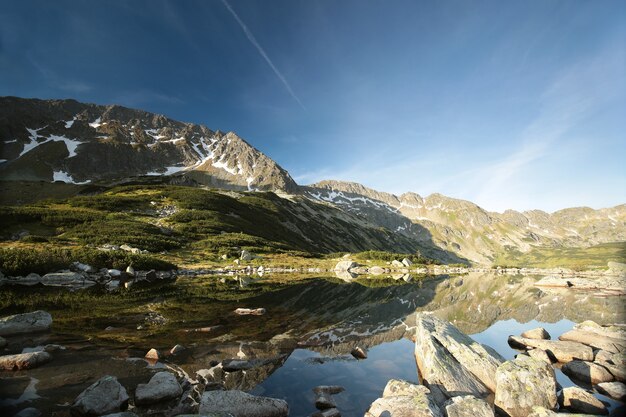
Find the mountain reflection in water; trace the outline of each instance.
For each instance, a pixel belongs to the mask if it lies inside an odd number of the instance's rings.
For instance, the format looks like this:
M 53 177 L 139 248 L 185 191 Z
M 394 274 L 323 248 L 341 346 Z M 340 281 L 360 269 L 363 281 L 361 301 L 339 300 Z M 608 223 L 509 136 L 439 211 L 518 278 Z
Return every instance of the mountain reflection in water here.
M 253 393 L 287 399 L 293 416 L 310 415 L 315 409 L 312 388 L 318 385 L 343 385 L 347 390 L 335 397 L 343 416 L 361 416 L 391 378 L 399 378 L 417 382 L 417 371 L 413 355 L 412 328 L 416 311 L 431 311 L 511 359 L 515 352 L 506 344 L 507 336 L 541 325 L 555 338 L 577 322 L 592 320 L 601 324 L 624 322 L 625 309 L 622 297 L 599 297 L 587 292 L 539 289 L 533 286 L 538 277 L 471 274 L 457 277 L 357 278 L 342 280 L 336 278 L 269 276 L 263 278 L 215 277 L 180 278 L 176 283 L 136 289 L 120 294 L 100 294 L 95 290 L 61 294 L 47 289 L 8 289 L 14 298 L 35 292 L 38 299 L 55 320 L 52 333 L 25 337 L 14 343 L 29 346 L 56 343 L 66 346 L 66 350 L 54 353 L 51 363 L 35 369 L 16 373 L 1 372 L 0 386 L 13 381 L 11 389 L 0 389 L 0 414 L 9 414 L 25 406 L 14 402 L 33 379 L 39 380 L 35 388 L 41 397 L 27 403 L 48 414 L 74 399 L 87 385 L 106 374 L 117 375 L 121 383 L 132 389 L 140 382 L 147 382 L 152 371 L 140 358 L 152 347 L 166 353 L 177 342 L 188 348 L 179 355 L 167 357 L 163 361 L 178 365 L 193 378 L 201 369 L 210 369 L 219 361 L 234 358 L 248 360 L 256 366 L 244 371 L 224 372 L 216 367 L 212 375 L 229 389 L 243 389 Z M 232 313 L 237 307 L 266 308 L 267 314 L 260 316 L 239 316 Z M 348 354 L 356 344 L 368 351 L 368 359 L 357 361 Z M 2 305 L 2 315 L 21 312 L 19 305 Z M 572 384 L 558 371 L 559 382 L 564 386 Z

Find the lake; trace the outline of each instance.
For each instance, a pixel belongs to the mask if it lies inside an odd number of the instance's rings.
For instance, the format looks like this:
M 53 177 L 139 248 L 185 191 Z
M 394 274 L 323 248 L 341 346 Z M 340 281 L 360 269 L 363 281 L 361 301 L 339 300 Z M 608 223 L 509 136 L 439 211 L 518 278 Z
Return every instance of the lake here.
M 27 406 L 37 407 L 47 415 L 67 415 L 67 405 L 91 383 L 106 374 L 115 375 L 131 394 L 138 383 L 146 382 L 155 369 L 171 363 L 194 379 L 197 371 L 231 389 L 240 389 L 256 394 L 285 399 L 290 404 L 290 416 L 307 416 L 315 411 L 313 388 L 319 385 L 342 385 L 346 390 L 334 397 L 343 416 L 362 416 L 371 403 L 380 396 L 387 381 L 393 377 L 418 382 L 412 337 L 416 311 L 431 311 L 481 342 L 491 346 L 508 360 L 518 353 L 507 345 L 507 336 L 540 326 L 545 327 L 554 339 L 578 322 L 590 320 L 605 324 L 625 321 L 626 314 L 622 296 L 602 297 L 587 292 L 539 289 L 532 284 L 541 277 L 475 274 L 461 276 L 346 278 L 300 275 L 180 277 L 177 282 L 134 288 L 118 293 L 107 293 L 98 288 L 73 292 L 44 288 L 3 288 L 0 292 L 0 314 L 4 315 L 41 309 L 51 312 L 54 321 L 51 333 L 9 338 L 9 353 L 19 353 L 22 347 L 57 344 L 66 348 L 52 353 L 52 361 L 36 369 L 16 372 L 0 372 L 0 415 L 9 415 Z M 166 354 L 175 344 L 185 345 L 186 349 L 155 364 L 147 363 L 142 357 L 152 347 Z M 243 359 L 253 364 L 253 368 L 226 373 L 216 364 L 227 359 Z M 243 308 L 266 308 L 265 315 L 234 315 L 234 309 Z M 349 354 L 356 345 L 368 351 L 367 359 L 357 360 Z M 570 379 L 557 370 L 558 381 L 564 386 L 572 385 Z M 210 377 L 205 370 L 213 368 Z M 602 400 L 615 404 L 602 395 Z

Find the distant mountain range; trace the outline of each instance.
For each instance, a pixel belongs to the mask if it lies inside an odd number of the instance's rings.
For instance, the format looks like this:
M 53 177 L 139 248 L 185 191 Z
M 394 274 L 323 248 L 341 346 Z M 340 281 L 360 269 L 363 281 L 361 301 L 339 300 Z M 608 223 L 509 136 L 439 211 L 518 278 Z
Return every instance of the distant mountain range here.
M 602 243 L 626 241 L 626 204 L 599 210 L 584 207 L 564 209 L 551 214 L 538 210 L 520 212 L 508 210 L 503 213 L 489 212 L 470 202 L 435 194 L 425 197 L 410 192 L 399 196 L 370 189 L 356 183 L 328 181 L 300 187 L 282 167 L 234 133 L 214 131 L 205 126 L 175 121 L 164 116 L 114 105 L 105 106 L 81 103 L 74 100 L 45 100 L 2 97 L 0 101 L 0 175 L 3 181 L 60 181 L 77 185 L 114 184 L 130 181 L 148 181 L 161 177 L 172 183 L 244 191 L 274 191 L 287 198 L 291 195 L 300 195 L 320 204 L 331 205 L 359 218 L 370 227 L 379 227 L 403 236 L 402 242 L 413 242 L 427 254 L 449 262 L 468 260 L 476 263 L 491 264 L 501 253 L 524 253 L 538 247 L 586 247 Z

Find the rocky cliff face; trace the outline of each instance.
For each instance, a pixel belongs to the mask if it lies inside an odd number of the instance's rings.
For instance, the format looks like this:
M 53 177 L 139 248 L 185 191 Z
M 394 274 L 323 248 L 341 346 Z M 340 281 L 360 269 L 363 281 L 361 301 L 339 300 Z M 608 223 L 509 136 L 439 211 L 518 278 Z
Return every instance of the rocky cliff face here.
M 335 181 L 324 181 L 303 188 L 305 195 L 314 200 L 329 203 L 361 216 L 374 223 L 423 242 L 432 242 L 440 248 L 475 262 L 491 264 L 497 254 L 512 249 L 525 253 L 535 247 L 579 247 L 626 240 L 626 205 L 597 210 L 585 207 L 564 209 L 551 214 L 538 210 L 520 212 L 509 210 L 503 213 L 489 212 L 473 203 L 436 194 L 423 197 L 414 193 L 406 193 L 399 196 L 370 189 L 355 183 Z
M 2 146 L 0 153 L 0 172 L 4 180 L 59 181 L 75 184 L 122 179 L 130 177 L 176 174 L 201 184 L 223 188 L 246 190 L 282 190 L 293 192 L 297 187 L 289 174 L 272 160 L 232 132 L 213 131 L 204 126 L 171 120 L 164 116 L 114 105 L 106 106 L 80 103 L 73 100 L 43 100 L 2 97 L 0 101 L 0 139 Z

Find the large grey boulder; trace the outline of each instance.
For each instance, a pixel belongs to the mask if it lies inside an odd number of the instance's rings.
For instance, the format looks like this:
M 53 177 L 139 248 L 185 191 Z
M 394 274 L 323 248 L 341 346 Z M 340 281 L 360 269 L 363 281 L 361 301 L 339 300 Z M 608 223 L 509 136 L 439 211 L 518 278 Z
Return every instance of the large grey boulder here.
M 579 387 L 567 387 L 562 390 L 558 397 L 560 407 L 569 411 L 593 414 L 599 414 L 603 415 L 608 414 L 608 410 L 604 404 L 592 394 Z
M 621 382 L 606 382 L 604 383 L 600 383 L 595 386 L 596 390 L 600 393 L 622 402 L 626 401 L 626 385 Z
M 51 273 L 44 275 L 41 279 L 41 283 L 46 286 L 76 287 L 87 287 L 95 285 L 97 283 L 95 281 L 87 279 L 81 273 L 73 272 L 60 272 L 56 273 Z
M 508 361 L 499 366 L 496 372 L 497 387 L 496 388 L 494 405 L 510 417 L 527 417 L 536 405 L 549 409 L 555 409 L 557 405 L 556 380 L 553 367 L 545 362 L 523 355 L 519 355 L 514 360 Z
M 41 351 L 34 352 L 31 352 L 0 356 L 0 369 L 14 371 L 34 368 L 50 361 L 51 357 L 49 353 Z
M 181 396 L 183 391 L 175 376 L 169 372 L 159 372 L 154 375 L 147 384 L 139 384 L 136 389 L 135 394 L 135 404 L 139 405 L 150 404 L 173 399 Z
M 16 334 L 37 332 L 49 330 L 52 323 L 52 318 L 50 314 L 44 311 L 39 310 L 33 312 L 8 316 L 0 319 L 0 336 L 12 335 Z
M 117 378 L 110 376 L 104 376 L 86 389 L 75 399 L 71 406 L 71 411 L 72 415 L 81 416 L 99 416 L 126 410 L 128 404 L 128 396 L 125 388 L 118 382 Z
M 547 409 L 543 407 L 533 407 L 532 412 L 527 417 L 594 417 L 591 415 L 587 414 L 571 413 L 573 414 L 567 413 L 568 414 L 562 413 L 558 413 L 554 411 Z
M 415 356 L 421 374 L 427 386 L 438 386 L 447 398 L 463 395 L 471 395 L 483 398 L 494 392 L 496 388 L 496 382 L 495 378 L 496 370 L 504 360 L 499 354 L 489 347 L 475 341 L 460 331 L 451 324 L 428 313 L 418 313 L 416 319 L 416 331 Z
M 387 384 L 384 390 L 383 397 L 374 401 L 366 413 L 364 417 L 386 417 L 390 416 L 397 417 L 443 417 L 443 414 L 438 406 L 431 396 L 429 390 L 425 386 L 413 384 L 409 382 L 401 380 L 390 380 Z
M 485 400 L 470 396 L 462 396 L 458 397 L 454 397 L 444 404 L 447 417 L 494 417 L 494 410 Z
M 539 348 L 544 350 L 559 362 L 569 362 L 576 359 L 585 360 L 593 360 L 594 355 L 592 348 L 581 343 L 568 341 L 557 341 L 533 339 L 519 337 L 513 336 L 509 336 L 508 341 L 509 345 L 515 348 Z
M 596 384 L 604 382 L 611 382 L 616 378 L 603 366 L 590 362 L 576 360 L 563 365 L 560 370 L 566 375 L 581 382 L 589 384 Z
M 287 402 L 283 400 L 265 397 L 251 395 L 241 391 L 232 390 L 234 391 L 211 391 L 205 392 L 202 396 L 198 414 L 204 414 L 216 412 L 224 412 L 232 414 L 235 417 L 287 417 L 289 410 Z

